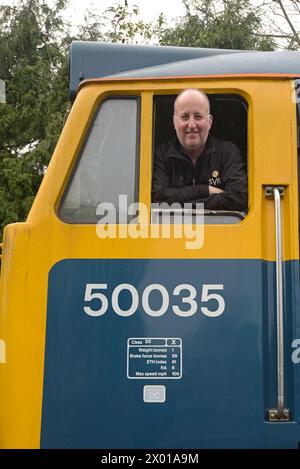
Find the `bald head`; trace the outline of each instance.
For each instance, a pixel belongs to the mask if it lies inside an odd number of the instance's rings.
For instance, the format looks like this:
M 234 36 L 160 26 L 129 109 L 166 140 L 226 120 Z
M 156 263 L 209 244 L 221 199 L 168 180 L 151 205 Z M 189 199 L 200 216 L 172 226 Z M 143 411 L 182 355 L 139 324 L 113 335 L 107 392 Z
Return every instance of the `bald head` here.
M 210 114 L 210 108 L 209 101 L 205 93 L 197 89 L 185 89 L 177 97 L 174 104 L 174 112 L 173 121 L 177 136 L 184 152 L 188 156 L 195 162 L 204 150 L 208 136 L 212 123 L 212 117 Z
M 182 97 L 183 97 L 187 94 L 191 96 L 195 96 L 200 95 L 204 100 L 207 104 L 207 110 L 209 115 L 210 111 L 210 103 L 206 93 L 199 89 L 193 88 L 189 88 L 181 91 L 177 96 L 174 103 L 174 115 L 175 115 L 178 102 L 180 102 Z

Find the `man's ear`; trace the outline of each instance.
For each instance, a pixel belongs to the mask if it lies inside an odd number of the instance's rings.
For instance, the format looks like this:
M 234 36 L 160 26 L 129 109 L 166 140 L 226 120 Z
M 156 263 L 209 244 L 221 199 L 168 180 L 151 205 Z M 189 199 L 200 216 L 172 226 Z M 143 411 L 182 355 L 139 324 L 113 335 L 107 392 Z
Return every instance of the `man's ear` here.
M 176 128 L 176 123 L 175 125 L 176 119 L 175 114 L 173 114 L 173 125 L 175 130 Z
M 209 115 L 209 130 L 211 128 L 213 121 L 213 117 L 210 113 Z

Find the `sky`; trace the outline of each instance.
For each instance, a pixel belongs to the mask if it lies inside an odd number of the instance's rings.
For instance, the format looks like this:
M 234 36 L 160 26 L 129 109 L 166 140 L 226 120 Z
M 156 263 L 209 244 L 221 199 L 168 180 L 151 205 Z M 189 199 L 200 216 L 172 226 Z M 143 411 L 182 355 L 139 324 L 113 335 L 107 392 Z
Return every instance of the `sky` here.
M 166 18 L 170 20 L 178 16 L 182 16 L 185 10 L 181 0 L 126 0 L 129 6 L 137 5 L 139 8 L 141 18 L 146 21 L 150 21 L 158 16 L 160 12 L 164 13 Z M 94 10 L 97 10 L 97 13 L 100 13 L 108 7 L 119 3 L 124 6 L 124 0 L 69 0 L 69 6 L 66 11 L 66 17 L 75 24 L 80 24 L 83 20 L 85 8 L 86 10 L 91 4 Z M 0 5 L 11 5 L 18 2 L 16 0 L 0 0 Z
M 168 19 L 183 15 L 185 11 L 181 0 L 127 0 L 128 5 L 131 6 L 135 5 L 139 7 L 140 16 L 145 20 L 149 21 L 157 17 L 162 11 Z M 83 18 L 83 12 L 85 8 L 91 5 L 100 12 L 104 11 L 108 7 L 119 3 L 124 6 L 124 0 L 89 0 L 85 2 L 81 0 L 70 0 L 69 10 L 74 21 L 78 21 L 78 19 Z

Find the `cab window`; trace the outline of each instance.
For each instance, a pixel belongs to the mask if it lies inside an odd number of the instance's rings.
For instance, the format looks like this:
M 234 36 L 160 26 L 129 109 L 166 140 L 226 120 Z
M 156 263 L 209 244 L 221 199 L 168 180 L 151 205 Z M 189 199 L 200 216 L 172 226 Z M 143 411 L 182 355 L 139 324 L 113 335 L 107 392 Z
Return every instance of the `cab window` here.
M 247 159 L 248 137 L 247 133 L 248 111 L 248 106 L 246 100 L 241 96 L 237 94 L 209 94 L 210 106 L 210 111 L 213 117 L 213 122 L 210 133 L 213 137 L 234 143 L 240 151 L 246 168 L 247 168 Z M 176 139 L 176 134 L 173 123 L 174 103 L 177 95 L 161 95 L 154 97 L 153 115 L 154 123 L 153 148 L 157 149 L 160 144 Z M 205 223 L 237 223 L 245 217 L 245 213 L 223 211 L 215 210 L 213 211 L 205 211 Z M 162 223 L 162 221 L 159 209 L 155 219 Z
M 113 204 L 117 211 L 117 223 L 120 215 L 122 215 L 122 221 L 127 215 L 127 209 L 124 204 L 124 214 L 120 214 L 119 199 L 120 194 L 126 196 L 128 205 L 138 201 L 139 125 L 139 98 L 108 98 L 100 106 L 96 113 L 76 166 L 59 208 L 59 215 L 62 220 L 69 223 L 97 223 L 100 217 L 97 213 L 97 207 L 102 203 L 108 203 Z

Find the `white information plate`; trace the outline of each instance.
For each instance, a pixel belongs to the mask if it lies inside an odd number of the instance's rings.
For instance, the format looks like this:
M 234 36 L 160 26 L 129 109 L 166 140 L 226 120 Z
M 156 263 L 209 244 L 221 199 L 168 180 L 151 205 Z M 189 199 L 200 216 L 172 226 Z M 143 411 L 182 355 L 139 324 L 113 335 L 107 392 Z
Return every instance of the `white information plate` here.
M 132 379 L 180 379 L 182 376 L 182 338 L 153 338 L 143 337 L 141 338 L 129 338 L 127 344 L 127 378 Z

